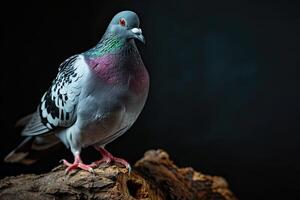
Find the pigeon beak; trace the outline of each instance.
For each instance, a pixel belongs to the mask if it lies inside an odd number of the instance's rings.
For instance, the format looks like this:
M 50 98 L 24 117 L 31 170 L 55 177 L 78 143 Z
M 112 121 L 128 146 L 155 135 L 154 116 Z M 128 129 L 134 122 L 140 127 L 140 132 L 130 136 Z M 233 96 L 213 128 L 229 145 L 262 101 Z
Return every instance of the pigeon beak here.
M 131 31 L 134 35 L 134 38 L 138 39 L 140 41 L 145 44 L 145 39 L 143 35 L 142 34 L 142 30 L 139 28 L 132 28 Z

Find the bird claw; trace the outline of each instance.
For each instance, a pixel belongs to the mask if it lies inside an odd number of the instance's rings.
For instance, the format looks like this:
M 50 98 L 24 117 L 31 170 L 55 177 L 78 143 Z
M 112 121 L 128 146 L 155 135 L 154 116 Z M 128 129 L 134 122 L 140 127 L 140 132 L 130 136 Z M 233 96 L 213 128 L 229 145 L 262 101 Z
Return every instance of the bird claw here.
M 128 169 L 128 174 L 129 176 L 132 170 L 131 165 L 130 167 L 130 163 L 128 166 L 125 167 Z
M 91 173 L 94 173 L 94 169 L 92 169 L 96 167 L 95 166 L 91 164 L 89 165 L 81 163 L 78 164 L 78 168 L 79 168 L 83 170 L 87 171 Z
M 79 163 L 72 163 L 74 164 L 67 163 L 71 165 L 66 165 L 68 166 L 66 170 L 65 171 L 66 176 L 68 174 L 72 171 L 78 168 Z
M 69 167 L 69 166 L 73 165 L 64 159 L 62 159 L 58 162 L 65 165 Z
M 112 159 L 114 163 L 120 164 L 124 166 L 125 166 L 125 167 L 128 171 L 129 175 L 130 174 L 132 169 L 130 164 L 125 160 L 121 158 L 113 157 L 113 159 Z
M 120 164 L 124 166 L 128 169 L 129 175 L 131 171 L 131 167 L 129 163 L 125 160 L 121 158 L 115 157 L 110 153 L 102 147 L 96 147 L 96 150 L 100 152 L 103 157 L 101 160 L 94 162 L 99 165 L 98 166 L 103 163 L 106 163 L 106 165 L 110 164 L 112 162 L 118 164 Z
M 93 164 L 88 165 L 81 162 L 76 162 L 72 163 L 72 164 L 67 161 L 63 159 L 63 160 L 59 161 L 61 162 L 68 167 L 67 168 L 65 171 L 65 174 L 69 174 L 72 171 L 76 169 L 81 169 L 85 171 L 87 171 L 91 173 L 95 173 L 94 169 L 92 168 L 98 167 L 92 163 Z
M 91 173 L 95 173 L 94 170 L 94 169 L 102 164 L 106 164 L 104 165 L 106 166 L 113 162 L 113 163 L 125 166 L 125 167 L 128 171 L 129 175 L 131 173 L 132 169 L 129 163 L 125 160 L 121 158 L 115 157 L 113 155 L 103 148 L 97 148 L 97 150 L 99 150 L 103 157 L 103 158 L 88 165 L 83 163 L 79 155 L 75 155 L 75 158 L 73 163 L 70 163 L 64 159 L 61 160 L 62 163 L 67 166 L 66 173 L 67 174 L 72 171 L 76 169 L 81 169 L 87 171 Z
M 115 157 L 111 156 L 113 157 L 104 157 L 100 160 L 94 162 L 90 165 L 94 165 L 98 167 L 99 166 L 103 164 L 105 165 L 103 166 L 108 166 L 109 164 L 113 162 L 114 163 L 124 166 L 128 169 L 129 173 L 131 172 L 131 167 L 129 163 L 125 160 L 120 158 Z
M 95 165 L 97 167 L 103 164 L 105 165 L 103 166 L 108 166 L 111 162 L 112 161 L 111 158 L 107 157 L 104 157 L 100 160 L 96 161 L 91 164 L 91 165 Z

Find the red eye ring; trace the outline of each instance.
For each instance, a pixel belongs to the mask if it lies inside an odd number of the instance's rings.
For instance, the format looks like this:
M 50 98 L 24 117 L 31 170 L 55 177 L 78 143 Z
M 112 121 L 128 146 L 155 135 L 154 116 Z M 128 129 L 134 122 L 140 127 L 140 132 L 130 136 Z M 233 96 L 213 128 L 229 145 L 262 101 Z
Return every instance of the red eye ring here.
M 119 21 L 119 23 L 121 26 L 125 26 L 126 24 L 126 20 L 123 18 L 122 17 Z

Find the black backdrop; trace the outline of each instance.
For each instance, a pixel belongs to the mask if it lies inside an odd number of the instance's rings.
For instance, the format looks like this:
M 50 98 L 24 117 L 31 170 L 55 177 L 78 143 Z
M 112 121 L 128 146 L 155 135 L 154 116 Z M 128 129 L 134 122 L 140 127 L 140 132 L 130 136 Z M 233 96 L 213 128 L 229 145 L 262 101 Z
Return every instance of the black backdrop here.
M 96 44 L 100 38 L 111 18 L 116 12 L 127 9 L 137 12 L 141 19 L 141 26 L 147 41 L 145 46 L 139 45 L 142 56 L 151 76 L 151 88 L 148 101 L 144 110 L 135 125 L 123 136 L 107 147 L 113 154 L 125 157 L 132 163 L 140 157 L 145 150 L 153 148 L 162 148 L 168 151 L 179 166 L 192 166 L 196 169 L 209 174 L 221 175 L 227 178 L 233 191 L 242 199 L 271 199 L 295 197 L 299 188 L 299 175 L 300 171 L 299 152 L 300 109 L 299 102 L 300 26 L 299 5 L 290 1 L 267 3 L 267 1 L 216 0 L 208 1 L 149 1 L 141 0 L 131 1 L 120 0 L 116 1 L 48 2 L 25 3 L 21 4 L 16 2 L 1 7 L 4 32 L 2 39 L 1 84 L 1 159 L 21 141 L 18 130 L 14 129 L 14 122 L 19 118 L 33 111 L 42 95 L 56 74 L 59 63 L 73 54 L 84 51 Z M 47 171 L 57 164 L 58 160 L 64 157 L 73 159 L 68 151 L 63 150 L 30 167 L 18 165 L 1 164 L 0 172 L 2 176 L 31 172 L 37 173 Z M 84 159 L 89 161 L 98 157 L 92 149 L 84 151 Z

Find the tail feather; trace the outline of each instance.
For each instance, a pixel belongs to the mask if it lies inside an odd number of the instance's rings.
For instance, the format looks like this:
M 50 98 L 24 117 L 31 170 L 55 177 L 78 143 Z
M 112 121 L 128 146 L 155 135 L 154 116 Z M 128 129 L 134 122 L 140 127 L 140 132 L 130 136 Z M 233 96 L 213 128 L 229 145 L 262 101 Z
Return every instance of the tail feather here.
M 31 159 L 26 159 L 31 149 L 32 144 L 34 140 L 34 137 L 28 137 L 26 138 L 25 138 L 21 144 L 20 144 L 11 152 L 5 157 L 4 161 L 10 163 L 15 163 L 17 162 L 25 164 L 33 164 L 35 161 Z
M 23 163 L 21 164 L 29 165 L 35 163 L 38 159 L 43 157 L 53 149 L 59 145 L 57 144 L 62 144 L 55 135 L 47 135 L 43 136 L 31 137 L 26 137 L 21 144 L 5 157 L 4 161 L 10 163 Z

